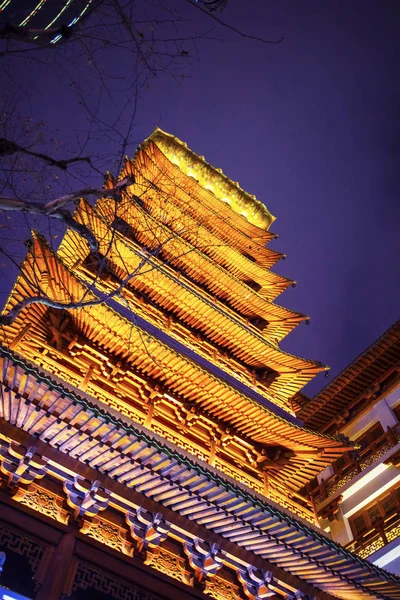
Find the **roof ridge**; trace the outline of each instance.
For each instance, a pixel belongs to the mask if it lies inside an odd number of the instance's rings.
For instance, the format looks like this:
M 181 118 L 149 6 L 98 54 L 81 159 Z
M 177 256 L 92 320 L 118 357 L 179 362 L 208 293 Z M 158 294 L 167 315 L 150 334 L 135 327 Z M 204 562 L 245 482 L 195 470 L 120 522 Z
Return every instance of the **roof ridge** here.
M 266 206 L 253 195 L 245 191 L 238 183 L 233 181 L 218 168 L 213 166 L 205 160 L 204 156 L 199 155 L 189 148 L 187 144 L 175 136 L 166 132 L 157 126 L 154 131 L 144 140 L 144 143 L 151 141 L 165 154 L 164 150 L 160 146 L 169 144 L 174 146 L 176 150 L 180 150 L 182 157 L 186 156 L 190 157 L 191 161 L 201 165 L 201 169 L 210 177 L 215 177 L 223 182 L 230 192 L 231 196 L 228 203 L 234 212 L 244 218 L 247 222 L 261 230 L 268 231 L 271 224 L 275 221 L 275 217 L 270 213 Z M 221 197 L 214 192 L 215 197 L 220 201 L 225 202 L 227 201 L 222 199 L 227 197 L 221 193 Z

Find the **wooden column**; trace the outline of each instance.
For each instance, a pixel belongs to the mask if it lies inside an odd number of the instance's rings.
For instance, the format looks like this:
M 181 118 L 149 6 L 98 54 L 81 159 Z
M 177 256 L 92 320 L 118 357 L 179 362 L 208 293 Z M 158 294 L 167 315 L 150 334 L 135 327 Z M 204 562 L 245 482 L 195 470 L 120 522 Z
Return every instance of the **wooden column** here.
M 309 495 L 309 499 L 313 510 L 314 516 L 314 520 L 315 524 L 317 527 L 321 527 L 320 525 L 319 518 L 315 502 L 313 497 L 311 493 Z
M 321 527 L 320 525 L 318 513 L 315 500 L 311 492 L 310 485 L 308 482 L 306 485 L 306 489 L 311 506 L 313 511 L 314 517 L 314 522 L 317 527 Z
M 63 593 L 68 590 L 65 589 L 71 579 L 71 569 L 73 566 L 72 562 L 75 546 L 75 538 L 73 534 L 69 533 L 65 533 L 58 545 L 47 562 L 46 569 L 43 576 L 39 590 L 36 596 L 35 600 L 60 600 Z
M 264 493 L 267 499 L 268 497 L 269 499 L 270 493 L 269 478 L 267 470 L 263 470 L 264 489 Z
M 154 411 L 154 407 L 155 403 L 154 404 L 154 399 L 149 399 L 148 406 L 148 412 L 144 423 L 145 427 L 150 428 L 151 428 L 151 425 Z
M 151 429 L 152 421 L 155 407 L 157 403 L 158 402 L 162 399 L 162 395 L 158 390 L 158 386 L 156 386 L 156 389 L 151 391 L 149 395 L 148 402 L 148 410 L 144 425 L 148 428 Z

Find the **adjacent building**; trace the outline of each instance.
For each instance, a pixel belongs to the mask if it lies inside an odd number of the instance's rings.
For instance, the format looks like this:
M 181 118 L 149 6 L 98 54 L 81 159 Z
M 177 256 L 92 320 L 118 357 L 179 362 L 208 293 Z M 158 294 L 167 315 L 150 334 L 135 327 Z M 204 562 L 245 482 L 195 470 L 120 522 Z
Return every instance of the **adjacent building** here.
M 400 575 L 400 322 L 397 322 L 381 337 L 314 398 L 310 400 L 298 395 L 296 399 L 300 406 L 297 414 L 307 426 L 325 433 L 345 435 L 356 444 L 357 449 L 346 453 L 320 474 L 307 486 L 317 510 L 322 528 L 331 533 L 333 539 L 367 560 Z
M 99 4 L 102 0 L 1 0 L 0 5 L 0 38 L 9 39 L 32 44 L 41 45 L 54 44 L 64 39 L 71 37 L 72 29 Z
M 299 390 L 326 366 L 282 351 L 279 342 L 308 317 L 279 305 L 277 298 L 292 282 L 270 270 L 283 256 L 269 248 L 273 218 L 264 205 L 174 137 L 158 129 L 140 146 L 133 160 L 127 159 L 120 178 L 128 187 L 116 194 L 114 180 L 107 175 L 104 196 L 92 206 L 83 198 L 57 253 L 40 234 L 33 232 L 24 264 L 3 312 L 0 339 L 1 392 L 0 401 L 0 540 L 3 598 L 119 600 L 174 600 L 211 597 L 220 600 L 400 599 L 400 579 L 351 551 L 359 552 L 360 526 L 354 539 L 341 532 L 364 505 L 354 491 L 347 502 L 340 487 L 333 489 L 329 478 L 338 465 L 357 463 L 352 442 L 341 433 L 353 437 L 352 401 L 332 384 L 315 399 L 308 400 Z M 384 452 L 375 482 L 395 484 L 397 430 L 390 423 L 391 448 Z M 345 421 L 330 426 L 335 393 Z M 360 389 L 368 377 L 356 379 Z M 392 535 L 384 522 L 386 541 Z

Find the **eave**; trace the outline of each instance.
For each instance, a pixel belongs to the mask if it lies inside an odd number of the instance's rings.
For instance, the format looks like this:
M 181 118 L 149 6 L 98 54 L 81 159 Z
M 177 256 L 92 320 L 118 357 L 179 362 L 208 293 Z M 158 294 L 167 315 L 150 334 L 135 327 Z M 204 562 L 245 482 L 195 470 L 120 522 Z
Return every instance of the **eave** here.
M 198 223 L 244 254 L 251 255 L 261 266 L 269 267 L 271 258 L 271 251 L 265 248 L 265 244 L 276 237 L 274 234 L 257 229 L 250 234 L 245 232 L 237 226 L 236 219 L 247 224 L 243 217 L 239 217 L 227 204 L 216 201 L 214 194 L 200 185 L 195 179 L 184 174 L 177 165 L 172 163 L 153 142 L 149 142 L 139 148 L 133 160 L 127 160 L 120 174 L 120 178 L 130 175 L 138 176 L 138 184 L 143 187 L 153 187 L 155 200 L 158 202 L 166 197 L 181 210 L 192 217 Z M 151 211 L 149 197 L 145 195 L 144 199 L 146 210 Z
M 219 473 L 205 464 L 195 460 L 147 430 L 131 423 L 93 398 L 83 397 L 21 359 L 7 349 L 0 348 L 2 380 L 2 392 L 0 402 L 0 416 L 12 425 L 47 444 L 53 460 L 59 456 L 61 465 L 66 458 L 71 468 L 75 459 L 83 465 L 109 477 L 135 494 L 158 503 L 178 519 L 189 517 L 195 526 L 200 525 L 224 538 L 231 548 L 243 549 L 310 585 L 325 594 L 345 600 L 363 600 L 369 598 L 387 600 L 400 598 L 400 579 L 353 555 L 318 531 L 265 499 Z
M 268 311 L 260 301 L 260 296 L 270 303 L 294 282 L 254 263 L 233 248 L 215 238 L 210 240 L 209 234 L 204 241 L 198 231 L 199 227 L 194 221 L 191 233 L 187 224 L 173 219 L 170 210 L 175 213 L 173 203 L 164 204 L 163 212 L 155 217 L 140 206 L 143 202 L 143 196 L 148 193 L 148 189 L 140 193 L 135 183 L 124 195 L 124 199 L 119 202 L 105 198 L 97 202 L 95 210 L 108 222 L 112 223 L 116 217 L 122 219 L 131 229 L 138 241 L 148 248 L 162 243 L 161 253 L 167 257 L 169 261 L 191 275 L 197 282 L 201 281 L 198 271 L 204 271 L 208 277 L 208 281 L 215 287 L 214 294 L 227 296 L 222 282 L 229 281 L 229 287 L 232 298 L 232 306 L 237 306 L 243 312 L 238 301 L 242 296 L 247 296 L 248 312 L 253 311 L 260 315 Z M 258 294 L 246 283 L 254 271 L 255 281 L 263 286 Z M 193 241 L 187 241 L 188 236 Z M 193 269 L 195 263 L 197 268 Z
M 265 205 L 243 190 L 238 183 L 234 182 L 224 175 L 221 169 L 214 168 L 201 157 L 189 149 L 187 145 L 176 137 L 163 131 L 159 127 L 147 138 L 158 146 L 171 162 L 176 162 L 185 174 L 192 173 L 203 187 L 212 187 L 216 198 L 222 203 L 229 203 L 230 207 L 238 216 L 237 222 L 244 221 L 240 227 L 251 235 L 253 231 L 262 230 L 268 230 L 275 218 L 268 210 Z
M 353 417 L 360 411 L 360 406 L 357 407 L 358 402 L 364 398 L 374 397 L 379 390 L 380 384 L 389 376 L 398 374 L 400 369 L 399 359 L 400 355 L 400 319 L 337 376 L 320 392 L 313 398 L 303 404 L 297 414 L 310 427 L 325 431 L 333 431 L 338 428 L 337 419 L 346 414 L 348 419 L 354 404 Z
M 319 372 L 325 371 L 326 367 L 320 363 L 295 356 L 283 351 L 269 339 L 268 332 L 262 332 L 224 304 L 217 302 L 210 294 L 193 286 L 192 282 L 161 262 L 157 257 L 145 254 L 140 246 L 129 240 L 118 232 L 111 229 L 93 210 L 90 206 L 86 205 L 76 215 L 76 219 L 89 227 L 100 241 L 100 251 L 106 253 L 108 260 L 116 266 L 119 278 L 124 279 L 137 270 L 141 263 L 146 259 L 146 263 L 129 282 L 126 288 L 132 288 L 143 294 L 162 309 L 172 314 L 195 330 L 201 331 L 205 337 L 223 349 L 227 349 L 242 362 L 251 368 L 270 368 L 280 375 L 271 385 L 271 393 L 282 399 L 287 399 L 314 377 Z M 59 248 L 58 255 L 70 269 L 74 269 L 78 261 L 82 261 L 89 255 L 89 248 L 83 239 L 79 239 L 77 235 L 68 232 Z M 119 285 L 110 281 L 110 289 Z
M 127 160 L 123 168 L 123 172 L 131 172 L 135 179 L 135 183 L 128 188 L 139 198 L 147 213 L 152 215 L 157 221 L 161 220 L 170 228 L 194 245 L 201 245 L 202 249 L 219 264 L 224 266 L 227 270 L 237 273 L 238 277 L 245 279 L 251 277 L 261 285 L 267 285 L 270 280 L 264 278 L 272 274 L 269 270 L 285 255 L 266 246 L 262 248 L 263 258 L 260 264 L 230 244 L 227 239 L 223 240 L 222 232 L 211 231 L 211 228 L 199 223 L 183 206 L 179 206 L 171 200 L 168 204 L 168 211 L 165 211 L 165 197 L 161 190 L 156 190 L 143 175 L 134 162 Z M 282 280 L 287 280 L 281 276 Z
M 256 396 L 251 390 L 233 381 L 229 383 L 204 362 L 195 362 L 163 333 L 143 328 L 138 318 L 135 324 L 111 308 L 71 274 L 41 240 L 35 238 L 35 259 L 30 267 L 34 270 L 33 281 L 40 281 L 45 293 L 58 302 L 67 306 L 69 302 L 85 298 L 87 305 L 69 312 L 78 331 L 101 349 L 106 349 L 139 373 L 152 378 L 177 397 L 192 402 L 214 417 L 232 426 L 242 434 L 256 442 L 274 445 L 278 443 L 293 451 L 294 455 L 279 472 L 279 481 L 295 491 L 301 488 L 307 481 L 351 447 L 343 439 L 321 435 L 303 428 L 300 421 L 273 405 Z M 47 329 L 46 305 L 35 303 L 22 310 L 12 325 L 3 328 L 3 339 L 8 346 L 27 323 L 32 322 L 30 334 L 33 346 L 26 342 L 26 350 L 34 360 L 37 346 L 46 339 Z M 7 309 L 12 307 L 28 291 L 15 288 L 15 297 L 10 299 Z M 63 282 L 62 287 L 45 289 L 45 281 Z M 29 273 L 29 254 L 25 267 L 25 273 Z M 46 271 L 45 280 L 40 280 L 41 272 Z M 25 282 L 26 278 L 20 276 L 20 281 Z
M 208 305 L 216 304 L 230 317 L 248 326 L 245 317 L 253 318 L 262 317 L 268 321 L 268 326 L 261 332 L 254 326 L 255 332 L 276 345 L 276 340 L 280 341 L 301 322 L 307 319 L 306 316 L 271 302 L 219 266 L 187 242 L 178 239 L 160 224 L 156 223 L 151 216 L 144 217 L 153 234 L 150 244 L 145 244 L 141 239 L 139 245 L 109 225 L 112 212 L 118 215 L 114 208 L 111 213 L 104 207 L 104 202 L 98 203 L 94 209 L 88 204 L 81 203 L 75 214 L 75 219 L 89 228 L 101 242 L 101 250 L 105 252 L 106 244 L 110 245 L 113 235 L 126 247 L 125 253 L 130 252 L 130 261 L 134 254 L 143 260 L 143 246 L 149 251 L 155 250 L 159 254 L 170 252 L 179 258 L 170 258 L 167 264 L 156 256 L 149 257 L 150 265 L 162 276 L 171 278 L 182 287 L 179 296 L 183 298 L 186 287 L 196 298 L 202 298 Z M 212 288 L 208 291 L 203 289 L 190 280 L 202 277 L 209 279 Z M 179 266 L 189 262 L 191 279 L 179 272 Z M 140 211 L 136 212 L 132 206 L 132 222 L 140 220 Z M 224 300 L 218 303 L 218 296 Z M 121 209 L 124 214 L 126 204 Z M 142 274 L 138 275 L 137 279 L 142 279 Z M 136 278 L 130 282 L 134 286 Z M 61 244 L 61 252 L 65 244 Z

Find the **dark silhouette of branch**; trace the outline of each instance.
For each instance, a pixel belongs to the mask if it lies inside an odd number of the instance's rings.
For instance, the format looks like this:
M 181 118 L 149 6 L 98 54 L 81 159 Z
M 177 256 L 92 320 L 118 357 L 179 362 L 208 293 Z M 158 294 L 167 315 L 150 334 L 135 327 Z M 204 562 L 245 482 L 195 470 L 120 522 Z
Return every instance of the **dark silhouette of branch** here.
M 40 215 L 60 220 L 70 229 L 75 231 L 83 236 L 87 241 L 91 249 L 94 253 L 98 253 L 98 243 L 93 233 L 84 225 L 76 221 L 72 215 L 65 207 L 68 204 L 87 196 L 93 196 L 97 198 L 105 197 L 105 195 L 118 201 L 122 199 L 122 193 L 128 186 L 134 184 L 133 177 L 126 177 L 107 190 L 103 188 L 85 188 L 59 197 L 42 205 L 35 202 L 30 202 L 16 198 L 4 197 L 0 196 L 0 210 L 9 211 L 15 211 L 24 213 Z
M 132 177 L 128 176 L 116 183 L 114 187 L 106 190 L 105 192 L 104 188 L 84 188 L 59 197 L 42 205 L 38 203 L 32 203 L 16 198 L 0 197 L 0 210 L 28 212 L 34 214 L 42 214 L 48 216 L 54 216 L 55 211 L 59 210 L 67 204 L 74 201 L 87 196 L 92 196 L 99 198 L 106 196 L 120 201 L 122 192 L 130 185 L 133 185 L 134 181 Z
M 6 314 L 0 315 L 0 326 L 9 325 L 15 320 L 23 309 L 32 304 L 37 303 L 50 307 L 58 309 L 75 309 L 104 304 L 109 300 L 119 295 L 127 285 L 142 269 L 151 259 L 159 253 L 161 245 L 152 251 L 147 253 L 136 268 L 123 279 L 115 290 L 113 290 L 106 294 L 102 293 L 100 290 L 96 289 L 98 296 L 93 299 L 68 302 L 62 302 L 51 299 L 49 296 L 42 296 L 40 295 L 28 297 L 18 303 Z M 3 250 L 0 250 L 1 253 L 6 254 Z
M 76 157 L 68 159 L 55 159 L 49 155 L 33 151 L 16 143 L 11 140 L 4 138 L 0 138 L 0 156 L 8 156 L 19 153 L 34 157 L 44 161 L 49 165 L 66 171 L 70 164 L 86 162 L 91 166 L 91 159 L 88 157 Z
M 34 42 L 37 43 L 43 43 L 43 38 L 45 42 L 57 35 L 59 35 L 68 40 L 72 35 L 72 28 L 66 25 L 62 25 L 59 27 L 53 27 L 46 29 L 38 29 L 22 26 L 16 26 L 10 23 L 6 23 L 4 27 L 0 29 L 0 38 L 7 38 L 30 43 Z
M 208 10 L 204 8 L 198 3 L 193 2 L 193 0 L 184 0 L 206 15 L 217 22 L 222 26 L 227 29 L 228 29 L 244 38 L 260 42 L 266 44 L 271 44 L 275 45 L 279 44 L 283 41 L 284 37 L 283 36 L 276 40 L 268 40 L 264 38 L 248 34 L 233 26 L 224 21 L 215 15 L 213 11 Z

